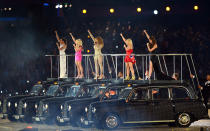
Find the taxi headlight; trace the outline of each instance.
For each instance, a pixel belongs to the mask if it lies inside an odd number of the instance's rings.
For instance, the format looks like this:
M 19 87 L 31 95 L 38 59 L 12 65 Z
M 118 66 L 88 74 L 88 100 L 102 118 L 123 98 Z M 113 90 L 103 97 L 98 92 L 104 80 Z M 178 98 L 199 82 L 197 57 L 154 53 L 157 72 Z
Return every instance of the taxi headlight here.
M 96 112 L 96 108 L 94 106 L 92 109 L 92 113 L 95 113 Z
M 37 103 L 36 105 L 35 103 L 35 109 L 39 108 L 38 107 Z
M 71 109 L 71 105 L 68 106 L 68 111 L 72 110 Z
M 18 105 L 16 101 L 15 103 L 15 107 L 19 106 Z
M 8 102 L 8 107 L 12 106 L 11 105 L 11 102 Z
M 24 104 L 24 108 L 26 108 L 27 107 L 27 103 L 25 102 Z
M 61 104 L 60 109 L 63 110 L 63 105 L 62 106 Z
M 48 109 L 48 104 L 45 104 L 44 108 L 45 106 L 45 109 Z
M 85 108 L 85 112 L 88 112 L 88 108 L 86 106 Z

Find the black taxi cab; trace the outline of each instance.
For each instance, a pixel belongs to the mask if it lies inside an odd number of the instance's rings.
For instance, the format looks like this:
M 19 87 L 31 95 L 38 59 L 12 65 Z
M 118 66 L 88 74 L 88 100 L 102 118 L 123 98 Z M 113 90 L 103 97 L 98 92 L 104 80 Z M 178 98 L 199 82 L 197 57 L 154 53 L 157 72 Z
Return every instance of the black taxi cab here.
M 95 95 L 94 95 L 90 98 L 78 100 L 74 100 L 65 102 L 64 107 L 61 114 L 57 117 L 58 121 L 62 123 L 66 122 L 70 122 L 71 125 L 75 126 L 87 127 L 91 125 L 87 124 L 84 124 L 83 122 L 88 119 L 87 118 L 86 112 L 88 111 L 88 106 L 90 103 L 99 101 L 108 100 L 118 99 L 120 97 L 126 97 L 129 93 L 131 90 L 130 84 L 125 83 L 118 81 L 111 81 L 113 82 L 106 85 L 95 85 L 100 87 L 95 91 Z
M 70 88 L 73 84 L 74 86 L 74 81 L 71 79 L 67 79 L 69 80 L 61 81 L 57 81 L 50 85 L 45 95 L 41 96 L 36 96 L 24 98 L 21 99 L 15 109 L 15 114 L 13 114 L 13 118 L 17 120 L 22 120 L 26 122 L 32 122 L 32 116 L 36 115 L 35 114 L 35 112 L 36 104 L 37 104 L 42 100 L 44 99 L 56 97 L 56 96 L 60 97 L 64 96 L 68 88 Z M 66 85 L 65 88 L 61 88 L 62 85 Z
M 53 79 L 49 79 L 46 81 L 39 81 L 33 86 L 28 94 L 24 95 L 20 95 L 8 97 L 4 99 L 4 100 L 0 102 L 0 109 L 1 107 L 0 112 L 1 110 L 0 114 L 0 118 L 6 118 L 6 116 L 9 120 L 13 121 L 15 120 L 12 116 L 14 113 L 15 115 L 15 108 L 18 107 L 18 104 L 21 99 L 24 98 L 36 96 L 43 96 L 46 92 L 46 91 L 51 84 L 56 80 Z
M 159 123 L 163 122 L 166 123 L 174 123 L 178 126 L 183 127 L 187 127 L 194 121 L 204 118 L 208 118 L 208 112 L 206 107 L 201 98 L 199 98 L 193 88 L 189 84 L 185 83 L 181 83 L 176 81 L 171 80 L 169 81 L 151 81 L 147 83 L 147 81 L 133 85 L 131 90 L 128 95 L 126 95 L 117 99 L 110 100 L 106 100 L 98 102 L 91 103 L 88 108 L 87 114 L 88 120 L 86 120 L 82 123 L 87 124 L 94 123 L 95 126 L 99 128 L 116 129 L 120 124 L 139 123 Z
M 41 122 L 49 124 L 53 124 L 57 122 L 56 119 L 57 115 L 60 114 L 62 107 L 61 105 L 66 101 L 73 100 L 77 100 L 82 99 L 89 98 L 96 92 L 94 91 L 98 89 L 99 88 L 93 85 L 96 83 L 100 83 L 100 81 L 97 81 L 88 79 L 86 80 L 80 84 L 79 88 L 78 89 L 79 82 L 74 85 L 70 88 L 68 88 L 67 93 L 62 97 L 56 97 L 44 99 L 39 102 L 38 106 L 35 105 L 36 111 L 36 116 L 33 117 L 33 120 L 37 122 Z M 102 81 L 104 84 L 104 82 L 106 83 L 108 81 Z M 60 87 L 63 88 L 65 87 Z M 64 84 L 63 86 L 65 86 Z

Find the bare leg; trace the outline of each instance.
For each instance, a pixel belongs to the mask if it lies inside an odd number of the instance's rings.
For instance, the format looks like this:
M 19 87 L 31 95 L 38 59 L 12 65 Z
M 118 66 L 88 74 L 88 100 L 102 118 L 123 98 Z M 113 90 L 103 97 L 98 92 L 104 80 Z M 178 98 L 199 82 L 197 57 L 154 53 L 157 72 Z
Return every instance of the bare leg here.
M 129 64 L 129 67 L 132 74 L 132 79 L 136 80 L 135 79 L 135 75 L 133 67 L 133 63 L 131 62 L 127 63 Z
M 152 61 L 150 61 L 149 68 L 149 73 L 148 78 L 150 78 L 152 74 L 153 70 L 153 65 Z
M 78 63 L 80 71 L 80 78 L 83 78 L 84 77 L 82 63 L 81 65 L 81 61 L 78 61 Z
M 98 60 L 98 56 L 96 56 L 94 57 L 95 69 L 95 78 L 93 79 L 96 79 L 97 78 L 99 73 Z
M 125 80 L 129 80 L 130 78 L 129 74 L 130 75 L 129 63 L 125 63 L 126 67 L 126 76 Z
M 100 69 L 100 75 L 99 79 L 103 79 L 104 78 L 103 69 L 103 56 L 102 55 L 98 57 L 98 61 Z
M 75 62 L 77 69 L 77 75 L 78 73 L 77 78 L 81 77 L 80 76 L 80 71 L 78 63 L 78 61 Z

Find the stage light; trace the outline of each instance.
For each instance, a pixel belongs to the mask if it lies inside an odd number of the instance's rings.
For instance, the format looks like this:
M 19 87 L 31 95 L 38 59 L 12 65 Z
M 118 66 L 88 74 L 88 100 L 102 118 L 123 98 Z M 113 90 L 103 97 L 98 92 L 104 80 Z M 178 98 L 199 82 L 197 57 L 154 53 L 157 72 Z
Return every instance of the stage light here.
M 59 5 L 59 8 L 63 8 L 63 5 Z
M 49 6 L 49 4 L 47 3 L 43 3 L 43 6 Z
M 198 10 L 199 8 L 196 4 L 194 7 L 194 10 Z
M 59 7 L 59 4 L 55 6 L 56 9 L 60 8 Z
M 87 50 L 87 53 L 90 53 L 90 50 Z
M 168 12 L 172 9 L 168 6 L 166 8 L 167 13 Z
M 112 7 L 110 10 L 110 13 L 114 13 L 114 9 Z
M 69 6 L 66 4 L 63 6 L 66 8 Z
M 140 8 L 141 7 L 137 8 L 137 12 L 141 12 L 143 10 Z
M 72 4 L 70 4 L 69 7 L 72 7 Z
M 4 8 L 5 12 L 7 9 L 8 8 Z
M 88 37 L 89 38 L 90 38 L 89 34 Z
M 82 11 L 83 14 L 86 14 L 87 12 L 86 8 L 85 10 L 84 8 Z
M 7 9 L 10 11 L 13 9 L 11 8 Z
M 158 11 L 156 10 L 154 10 L 154 14 L 157 15 L 158 13 Z

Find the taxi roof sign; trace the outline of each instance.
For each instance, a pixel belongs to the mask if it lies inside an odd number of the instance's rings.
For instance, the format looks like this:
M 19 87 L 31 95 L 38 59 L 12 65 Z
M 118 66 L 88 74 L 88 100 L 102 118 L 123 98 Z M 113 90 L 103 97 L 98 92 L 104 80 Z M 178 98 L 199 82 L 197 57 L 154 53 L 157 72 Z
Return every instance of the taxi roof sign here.
M 37 84 L 41 84 L 41 81 L 38 81 Z
M 54 85 L 58 85 L 58 84 L 57 80 L 55 83 L 54 81 Z

